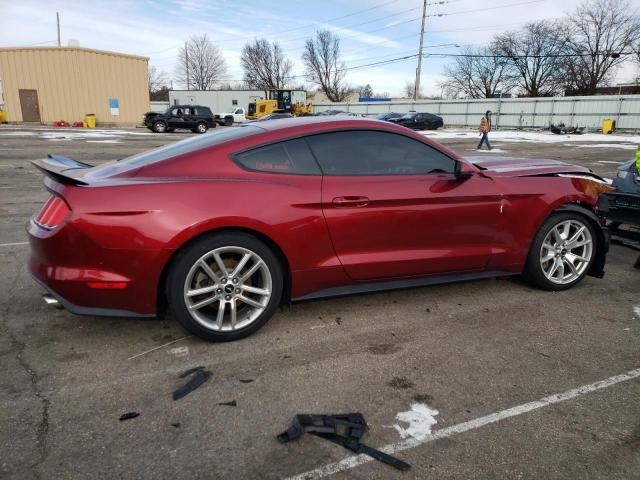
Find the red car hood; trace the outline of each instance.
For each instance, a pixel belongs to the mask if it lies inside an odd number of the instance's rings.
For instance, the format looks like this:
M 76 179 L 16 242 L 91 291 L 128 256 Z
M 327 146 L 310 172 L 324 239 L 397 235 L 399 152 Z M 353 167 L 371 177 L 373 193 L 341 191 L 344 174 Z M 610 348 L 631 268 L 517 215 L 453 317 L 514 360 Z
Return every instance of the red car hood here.
M 600 179 L 597 175 L 593 174 L 591 170 L 585 167 L 570 164 L 556 160 L 490 156 L 466 156 L 465 159 L 483 171 L 483 173 L 490 176 L 511 177 L 541 175 L 568 173 L 576 173 L 589 176 Z

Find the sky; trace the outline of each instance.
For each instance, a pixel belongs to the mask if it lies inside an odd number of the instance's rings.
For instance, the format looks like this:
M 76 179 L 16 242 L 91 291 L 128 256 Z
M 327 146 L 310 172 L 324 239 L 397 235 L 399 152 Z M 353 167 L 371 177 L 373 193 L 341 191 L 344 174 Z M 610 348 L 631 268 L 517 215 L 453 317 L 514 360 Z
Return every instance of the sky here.
M 417 54 L 423 0 L 329 0 L 319 1 L 259 0 L 114 0 L 46 0 L 0 0 L 0 47 L 29 46 L 54 46 L 56 42 L 56 11 L 60 12 L 62 45 L 75 39 L 84 47 L 148 56 L 151 65 L 166 73 L 167 80 L 174 78 L 177 51 L 190 36 L 206 33 L 222 51 L 227 63 L 227 76 L 230 81 L 242 79 L 240 56 L 243 45 L 255 37 L 278 41 L 286 55 L 294 62 L 294 75 L 305 73 L 301 58 L 305 39 L 321 29 L 330 29 L 341 38 L 342 59 L 349 68 Z M 575 9 L 581 0 L 484 0 L 428 0 L 424 45 L 426 53 L 455 53 L 465 46 L 486 45 L 494 34 L 518 28 L 530 21 L 558 18 Z M 347 82 L 353 86 L 370 84 L 376 92 L 401 96 L 406 82 L 415 80 L 416 57 L 394 63 L 347 70 Z M 441 95 L 442 69 L 452 58 L 427 56 L 422 63 L 422 91 L 428 95 Z M 630 64 L 621 70 L 616 78 L 617 82 L 631 82 L 638 67 Z M 640 0 L 631 0 L 632 5 L 640 7 Z M 182 88 L 174 79 L 173 88 Z

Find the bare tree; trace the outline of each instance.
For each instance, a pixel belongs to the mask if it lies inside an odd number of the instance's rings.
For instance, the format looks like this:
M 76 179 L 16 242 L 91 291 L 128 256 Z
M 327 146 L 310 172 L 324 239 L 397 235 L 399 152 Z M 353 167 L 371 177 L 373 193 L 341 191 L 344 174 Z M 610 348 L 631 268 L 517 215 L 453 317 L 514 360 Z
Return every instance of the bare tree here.
M 373 90 L 370 84 L 365 84 L 367 85 L 362 86 L 357 89 L 358 93 L 361 98 L 371 98 L 375 95 L 374 94 Z
M 403 94 L 405 98 L 414 98 L 415 84 L 415 82 L 407 81 L 406 80 L 405 85 L 403 90 Z M 415 98 L 419 98 L 420 99 L 425 98 L 422 92 L 420 90 Z
M 496 36 L 494 44 L 498 53 L 507 57 L 515 72 L 517 83 L 525 96 L 535 97 L 544 96 L 550 96 L 560 92 L 564 82 L 562 67 L 568 52 L 568 38 L 565 27 L 560 22 L 540 21 L 527 24 L 521 30 L 504 33 Z
M 241 90 L 246 89 L 249 87 L 243 82 L 236 81 L 236 82 L 223 81 L 217 85 L 217 90 L 224 90 L 228 91 L 233 90 Z
M 494 46 L 477 48 L 468 47 L 461 51 L 463 56 L 455 57 L 452 64 L 445 66 L 444 71 L 445 80 L 439 84 L 448 95 L 455 98 L 461 95 L 470 98 L 490 98 L 495 96 L 497 92 L 507 92 L 514 87 L 514 81 L 508 60 L 501 56 Z
M 626 0 L 586 0 L 567 19 L 570 34 L 569 51 L 573 56 L 567 58 L 565 63 L 567 86 L 571 93 L 591 95 L 595 93 L 597 87 L 609 84 L 618 66 L 626 60 L 626 56 L 621 53 L 632 49 L 640 39 L 640 21 L 636 11 Z
M 281 89 L 285 87 L 290 80 L 293 64 L 284 54 L 281 48 L 277 42 L 270 42 L 265 39 L 255 39 L 252 43 L 248 43 L 244 45 L 240 61 L 244 71 L 244 81 L 250 88 L 263 89 Z
M 330 101 L 335 102 L 340 102 L 345 100 L 348 96 L 351 90 L 349 86 L 345 83 L 346 68 L 344 64 L 340 59 L 340 42 L 338 37 L 328 30 L 317 31 L 315 37 L 306 40 L 305 47 L 302 57 L 305 67 L 307 76 L 310 81 L 320 87 Z
M 181 48 L 178 54 L 178 65 L 176 71 L 179 81 L 189 89 L 204 90 L 209 90 L 218 82 L 225 78 L 226 70 L 226 63 L 220 49 L 214 45 L 206 34 L 202 34 L 204 35 L 191 37 L 184 47 Z
M 157 67 L 153 66 L 148 66 L 148 87 L 150 94 L 159 90 L 166 85 L 166 73 L 162 71 L 158 71 Z

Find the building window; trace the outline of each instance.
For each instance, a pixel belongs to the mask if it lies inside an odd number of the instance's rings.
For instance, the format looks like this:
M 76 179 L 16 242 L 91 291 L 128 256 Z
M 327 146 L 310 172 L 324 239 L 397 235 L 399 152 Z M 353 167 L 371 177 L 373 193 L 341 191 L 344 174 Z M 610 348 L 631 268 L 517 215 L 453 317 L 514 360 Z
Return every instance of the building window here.
M 232 105 L 238 105 L 238 100 L 234 99 L 232 101 Z

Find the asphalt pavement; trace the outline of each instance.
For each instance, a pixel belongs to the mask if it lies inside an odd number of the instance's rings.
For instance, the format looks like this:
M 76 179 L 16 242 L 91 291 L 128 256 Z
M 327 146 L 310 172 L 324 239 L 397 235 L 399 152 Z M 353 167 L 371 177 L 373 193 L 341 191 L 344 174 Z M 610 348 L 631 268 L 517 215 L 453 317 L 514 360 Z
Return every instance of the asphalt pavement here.
M 52 152 L 94 164 L 122 157 L 191 136 L 186 133 L 155 135 L 143 129 L 113 129 L 77 134 L 73 130 L 2 126 L 0 130 L 0 411 L 0 478 L 272 479 L 307 474 L 305 478 L 400 479 L 640 478 L 640 271 L 632 267 L 639 252 L 616 244 L 611 247 L 604 280 L 587 277 L 579 286 L 564 292 L 542 292 L 515 278 L 485 280 L 299 303 L 277 313 L 261 331 L 242 341 L 214 345 L 187 335 L 170 315 L 157 319 L 83 317 L 47 307 L 28 273 L 25 224 L 47 198 L 41 176 L 28 162 Z M 401 473 L 376 461 L 365 462 L 342 447 L 309 435 L 283 445 L 275 440 L 297 413 L 342 413 L 361 411 L 371 428 L 362 440 L 372 447 L 385 448 L 413 466 Z M 499 155 L 553 158 L 584 165 L 610 179 L 619 163 L 631 158 L 632 150 L 614 145 L 588 147 L 559 143 L 493 141 Z M 437 411 L 430 436 L 400 438 L 396 416 L 418 403 Z M 209 376 L 204 383 L 183 398 L 174 401 L 173 392 L 189 380 L 180 376 L 197 366 Z M 475 155 L 475 139 L 449 138 L 441 142 L 466 155 Z M 120 416 L 133 411 L 140 415 L 120 422 Z

